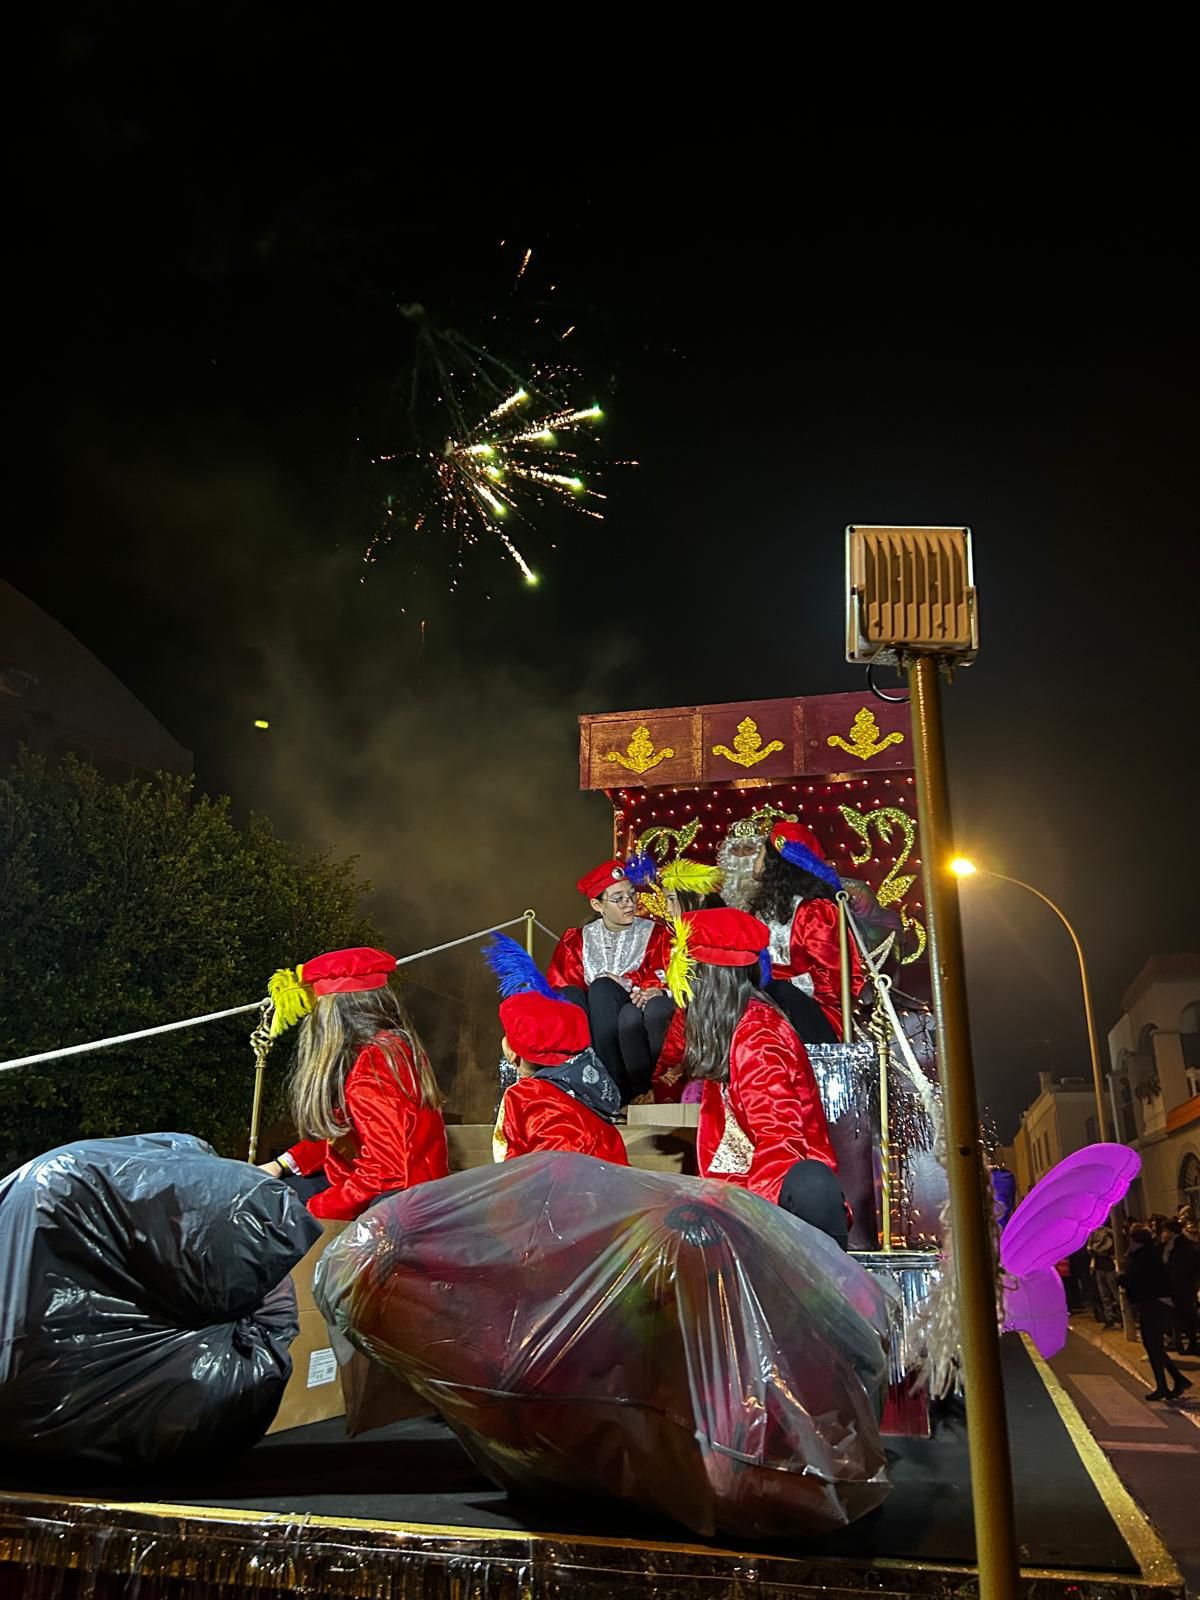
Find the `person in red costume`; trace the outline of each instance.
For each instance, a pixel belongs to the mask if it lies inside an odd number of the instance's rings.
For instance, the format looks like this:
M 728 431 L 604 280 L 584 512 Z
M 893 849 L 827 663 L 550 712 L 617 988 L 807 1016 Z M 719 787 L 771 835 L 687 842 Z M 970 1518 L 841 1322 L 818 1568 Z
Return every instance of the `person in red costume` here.
M 305 1192 L 309 1209 L 316 1217 L 351 1221 L 383 1195 L 449 1174 L 447 1144 L 439 1091 L 427 1055 L 399 997 L 387 984 L 397 960 L 386 952 L 362 947 L 328 953 L 295 969 L 275 973 L 269 989 L 276 1008 L 273 1034 L 300 1021 L 291 1105 L 301 1140 L 277 1160 L 263 1163 L 263 1168 Z
M 587 1019 L 579 1007 L 532 991 L 513 995 L 501 1002 L 499 1014 L 504 1033 L 503 1054 L 519 1076 L 501 1098 L 493 1140 L 493 1153 L 498 1162 L 541 1150 L 570 1151 L 625 1165 L 629 1163 L 623 1138 L 612 1123 L 620 1107 L 620 1094 L 610 1074 L 590 1046 Z
M 836 1176 L 837 1165 L 818 1088 L 806 1050 L 785 1014 L 758 986 L 769 933 L 763 922 L 742 910 L 725 908 L 687 913 L 676 923 L 676 939 L 669 959 L 668 978 L 675 998 L 686 1001 L 684 1072 L 703 1084 L 696 1143 L 700 1175 L 740 1185 L 822 1229 L 844 1245 L 848 1231 L 845 1204 Z
M 772 978 L 766 989 L 787 1014 L 802 1038 L 812 1044 L 841 1042 L 841 1000 L 837 894 L 842 885 L 812 830 L 799 822 L 777 821 L 760 846 L 753 871 L 758 885 L 749 909 L 769 925 Z M 856 946 L 850 941 L 852 995 L 860 993 L 865 979 Z
M 623 863 L 614 859 L 600 864 L 578 880 L 577 889 L 587 898 L 596 918 L 582 927 L 568 929 L 557 944 L 545 977 L 551 987 L 588 1012 L 593 1047 L 619 1088 L 623 1105 L 643 1090 L 635 1086 L 624 1063 L 619 1040 L 619 1016 L 628 1003 L 641 1007 L 662 989 L 668 938 L 666 930 L 651 919 L 637 916 L 637 893 L 627 878 Z

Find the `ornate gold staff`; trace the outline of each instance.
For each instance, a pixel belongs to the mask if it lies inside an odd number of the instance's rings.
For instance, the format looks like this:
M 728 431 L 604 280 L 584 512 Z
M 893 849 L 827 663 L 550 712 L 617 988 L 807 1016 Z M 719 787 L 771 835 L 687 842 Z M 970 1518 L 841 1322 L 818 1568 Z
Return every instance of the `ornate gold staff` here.
M 272 1043 L 271 1026 L 274 1014 L 274 1004 L 268 997 L 261 1002 L 259 1010 L 259 1020 L 250 1037 L 250 1042 L 255 1058 L 255 1083 L 249 1137 L 248 1162 L 255 1165 L 258 1148 L 262 1096 L 266 1058 Z

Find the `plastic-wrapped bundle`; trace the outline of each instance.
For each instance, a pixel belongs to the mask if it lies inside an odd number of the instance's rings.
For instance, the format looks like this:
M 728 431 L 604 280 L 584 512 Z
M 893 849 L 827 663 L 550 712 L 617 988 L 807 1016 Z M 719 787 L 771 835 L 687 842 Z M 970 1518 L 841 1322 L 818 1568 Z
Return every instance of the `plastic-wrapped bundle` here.
M 250 1446 L 271 1425 L 292 1367 L 288 1349 L 298 1329 L 290 1271 L 320 1235 L 320 1227 L 288 1187 L 245 1163 L 222 1159 L 195 1137 L 169 1133 L 71 1143 L 28 1163 L 0 1182 L 0 1435 L 7 1446 L 35 1459 L 133 1467 L 181 1461 Z
M 318 1266 L 314 1293 L 324 1312 L 359 1348 L 407 1380 L 436 1406 L 479 1466 L 501 1487 L 538 1497 L 610 1495 L 668 1515 L 701 1534 L 779 1535 L 836 1528 L 880 1504 L 889 1488 L 878 1425 L 887 1380 L 885 1291 L 825 1236 L 737 1186 L 630 1169 L 575 1154 L 542 1153 L 415 1187 L 376 1205 L 329 1247 Z

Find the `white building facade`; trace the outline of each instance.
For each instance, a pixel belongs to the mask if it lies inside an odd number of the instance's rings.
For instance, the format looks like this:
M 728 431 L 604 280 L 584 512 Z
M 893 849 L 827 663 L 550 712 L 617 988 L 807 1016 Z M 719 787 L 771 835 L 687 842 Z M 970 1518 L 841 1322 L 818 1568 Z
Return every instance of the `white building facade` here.
M 1153 956 L 1123 996 L 1123 1014 L 1108 1035 L 1110 1111 L 1115 1113 L 1119 1139 L 1138 1150 L 1143 1163 L 1141 1175 L 1131 1190 L 1127 1203 L 1130 1213 L 1143 1218 L 1155 1213 L 1172 1215 L 1185 1204 L 1200 1222 L 1200 954 Z

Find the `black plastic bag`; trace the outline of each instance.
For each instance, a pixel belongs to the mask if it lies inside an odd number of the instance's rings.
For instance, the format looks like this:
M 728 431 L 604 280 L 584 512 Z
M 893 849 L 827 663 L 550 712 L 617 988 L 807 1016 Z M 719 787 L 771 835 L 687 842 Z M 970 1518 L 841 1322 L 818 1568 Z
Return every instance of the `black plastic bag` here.
M 299 1328 L 289 1272 L 320 1235 L 320 1226 L 289 1188 L 251 1165 L 218 1157 L 205 1142 L 189 1135 L 161 1133 L 68 1144 L 26 1164 L 0 1182 L 0 1437 L 8 1449 L 38 1461 L 129 1467 L 175 1464 L 246 1448 L 263 1435 L 277 1410 L 292 1368 L 288 1349 Z

